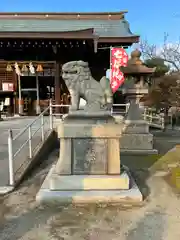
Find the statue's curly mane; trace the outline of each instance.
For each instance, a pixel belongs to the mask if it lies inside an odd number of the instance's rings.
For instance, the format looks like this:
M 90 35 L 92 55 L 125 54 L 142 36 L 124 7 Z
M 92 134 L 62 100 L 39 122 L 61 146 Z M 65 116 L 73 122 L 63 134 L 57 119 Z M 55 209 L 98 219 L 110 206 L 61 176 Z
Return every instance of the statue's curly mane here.
M 65 76 L 69 75 L 69 79 L 70 77 L 73 82 L 75 81 L 82 82 L 84 82 L 86 80 L 88 80 L 89 81 L 92 76 L 90 71 L 89 66 L 87 62 L 79 61 L 71 61 L 73 62 L 69 62 L 63 65 L 62 70 L 63 74 L 67 75 Z
M 72 104 L 70 108 L 70 110 L 78 110 L 79 106 L 79 102 L 80 98 L 83 98 L 87 103 L 85 109 L 85 110 L 89 111 L 99 111 L 102 109 L 109 109 L 109 105 L 106 105 L 112 102 L 107 99 L 111 99 L 111 91 L 109 83 L 107 84 L 106 77 L 104 80 L 104 78 L 99 82 L 98 82 L 93 78 L 87 62 L 79 61 L 70 61 L 72 62 L 65 63 L 62 67 L 62 77 L 64 80 L 71 95 Z

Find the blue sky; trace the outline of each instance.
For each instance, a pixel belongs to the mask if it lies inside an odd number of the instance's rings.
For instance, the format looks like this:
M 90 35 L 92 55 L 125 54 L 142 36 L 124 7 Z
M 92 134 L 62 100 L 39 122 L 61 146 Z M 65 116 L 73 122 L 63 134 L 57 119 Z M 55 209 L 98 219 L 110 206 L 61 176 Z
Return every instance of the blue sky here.
M 168 39 L 172 42 L 178 41 L 180 34 L 180 0 L 153 0 L 149 1 L 141 0 L 109 0 L 111 1 L 103 0 L 64 0 L 28 0 L 30 1 L 22 0 L 1 0 L 0 9 L 1 12 L 24 12 L 22 11 L 31 12 L 67 12 L 100 11 L 115 11 L 128 10 L 128 14 L 126 16 L 127 20 L 130 22 L 130 26 L 133 33 L 140 34 L 142 38 L 147 38 L 151 43 L 162 44 L 164 32 L 168 32 L 170 37 Z

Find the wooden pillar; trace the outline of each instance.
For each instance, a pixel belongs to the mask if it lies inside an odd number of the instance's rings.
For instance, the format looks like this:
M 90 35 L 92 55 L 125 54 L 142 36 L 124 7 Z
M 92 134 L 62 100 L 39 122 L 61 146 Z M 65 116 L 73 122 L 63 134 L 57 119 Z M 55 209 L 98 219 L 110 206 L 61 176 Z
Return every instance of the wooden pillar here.
M 17 72 L 13 71 L 13 75 L 12 79 L 14 79 L 12 81 L 14 85 L 14 90 L 13 105 L 14 109 L 13 110 L 14 114 L 18 114 L 18 99 L 17 94 L 18 90 L 17 77 L 16 73 Z
M 23 107 L 24 109 L 23 99 L 22 98 L 21 83 L 21 76 L 19 75 L 17 75 L 18 79 L 18 104 L 19 110 L 18 108 L 19 112 L 18 110 L 19 115 L 22 115 L 24 110 Z
M 36 73 L 36 92 L 37 96 L 36 101 L 36 114 L 39 115 L 41 113 L 40 104 L 39 87 L 39 82 L 38 73 Z
M 61 94 L 60 91 L 60 64 L 61 63 L 57 62 L 55 64 L 55 103 L 56 105 L 60 105 L 61 101 L 59 100 L 61 100 L 60 95 Z M 55 111 L 57 112 L 55 113 L 59 113 L 60 111 L 60 107 L 56 107 Z

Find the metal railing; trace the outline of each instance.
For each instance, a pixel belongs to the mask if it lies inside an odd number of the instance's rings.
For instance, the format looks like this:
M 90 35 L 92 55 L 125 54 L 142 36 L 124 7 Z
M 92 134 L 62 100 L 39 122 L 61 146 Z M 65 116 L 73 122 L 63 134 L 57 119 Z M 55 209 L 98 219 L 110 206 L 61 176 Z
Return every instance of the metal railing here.
M 23 157 L 25 162 L 27 158 L 31 160 L 34 156 L 34 154 L 41 143 L 43 143 L 46 139 L 47 134 L 51 131 L 53 130 L 53 117 L 58 115 L 63 116 L 63 114 L 61 113 L 54 113 L 53 110 L 54 107 L 59 107 L 63 108 L 71 106 L 69 105 L 53 105 L 51 101 L 50 100 L 50 105 L 38 116 L 28 125 L 21 131 L 17 134 L 14 137 L 13 130 L 9 128 L 8 139 L 8 153 L 9 175 L 9 185 L 14 187 L 15 183 L 15 176 L 16 172 L 20 169 L 24 162 L 20 162 L 20 167 L 15 168 L 15 162 L 17 160 L 17 156 L 21 153 L 21 155 L 23 151 Z M 19 140 L 24 135 L 26 135 L 24 139 Z M 18 145 L 18 140 L 19 142 L 19 146 L 15 150 L 17 143 Z
M 144 120 L 148 122 L 150 126 L 154 127 L 152 126 L 157 127 L 163 129 L 165 128 L 165 120 L 164 115 L 154 113 L 151 108 L 145 108 L 144 110 L 143 117 L 144 115 Z
M 165 117 L 157 114 L 154 114 L 151 110 L 153 109 L 149 108 L 145 108 L 143 114 L 144 120 L 148 122 L 150 126 L 158 127 L 159 128 L 164 129 L 165 123 L 164 118 Z M 121 114 L 119 115 L 124 115 L 128 112 L 130 104 L 131 103 L 127 103 L 125 104 L 113 104 L 112 108 L 111 109 L 111 113 L 112 115 L 116 115 Z M 57 108 L 68 108 L 71 106 L 69 105 L 50 105 L 50 109 Z M 52 115 L 55 116 L 59 116 L 63 117 L 64 114 L 60 113 L 54 113 L 52 109 Z
M 9 171 L 9 184 L 14 187 L 15 181 L 15 175 L 16 171 L 14 166 L 15 158 L 22 152 L 25 147 L 27 147 L 27 148 L 23 157 L 27 158 L 32 159 L 35 151 L 39 145 L 39 144 L 44 142 L 46 138 L 46 135 L 48 132 L 53 130 L 54 125 L 53 120 L 54 122 L 54 117 L 60 116 L 60 118 L 62 118 L 64 114 L 63 113 L 59 113 L 53 112 L 54 108 L 69 108 L 70 105 L 62 105 L 64 104 L 58 105 L 53 104 L 50 100 L 50 105 L 33 121 L 22 130 L 17 135 L 13 136 L 13 132 L 11 128 L 9 131 L 8 140 L 8 149 Z M 129 108 L 129 104 L 113 104 L 113 106 L 111 110 L 111 114 L 113 115 L 127 113 Z M 160 125 L 164 126 L 164 118 L 162 117 L 157 116 L 149 115 L 144 112 L 144 119 L 150 123 L 150 124 L 154 122 L 155 118 L 157 120 L 157 124 L 162 124 Z M 26 137 L 17 149 L 18 150 L 14 150 L 15 146 L 20 138 L 21 138 L 23 134 L 26 134 Z M 114 108 L 118 108 L 119 107 L 118 111 L 114 111 Z M 36 134 L 38 134 L 37 139 L 34 139 Z M 45 128 L 45 124 L 47 124 L 46 126 Z
M 113 115 L 120 114 L 124 114 L 128 112 L 130 104 L 128 103 L 124 104 L 113 104 L 113 105 L 111 109 L 111 114 Z
M 164 117 L 160 116 L 156 116 L 151 114 L 147 115 L 149 114 L 143 114 L 144 118 L 144 120 L 148 122 L 150 126 L 158 127 L 159 128 L 164 129 L 165 125 L 165 122 Z
M 125 104 L 113 104 L 113 107 L 111 108 L 111 112 L 112 116 L 114 114 L 123 114 L 127 113 L 130 105 L 129 103 Z M 53 112 L 54 107 L 55 108 L 68 108 L 71 106 L 69 105 L 61 105 L 63 104 L 58 105 L 52 104 L 50 102 L 50 108 L 52 111 L 52 115 L 55 116 L 61 116 L 61 118 L 64 114 L 62 113 L 60 113 L 58 112 L 59 113 Z
M 55 116 L 64 117 L 62 116 L 66 113 L 60 113 L 59 111 L 55 112 L 57 111 L 52 111 L 56 108 L 62 108 L 60 109 L 66 108 L 68 113 L 69 111 L 69 107 L 72 105 L 62 104 L 57 105 L 59 104 L 52 104 L 50 101 L 50 113 L 51 111 L 50 115 L 52 118 L 53 120 L 53 116 Z
M 15 169 L 15 160 L 19 154 L 23 152 L 23 154 L 24 152 L 23 157 L 27 158 L 32 159 L 35 151 L 39 145 L 39 144 L 44 142 L 46 138 L 46 134 L 53 128 L 52 118 L 52 114 L 49 114 L 51 110 L 50 111 L 50 106 L 44 110 L 39 116 L 22 130 L 17 135 L 13 136 L 13 130 L 9 128 L 8 141 L 8 150 L 9 170 L 9 184 L 14 187 L 15 181 L 15 174 L 17 170 L 21 167 L 17 167 L 17 169 Z M 17 149 L 15 149 L 19 142 L 20 142 L 20 147 L 19 145 Z M 46 118 L 46 114 L 50 115 L 51 117 Z M 21 136 L 25 135 L 25 139 L 20 139 L 23 137 Z M 36 140 L 34 140 L 34 144 L 33 145 L 33 140 L 36 135 Z M 22 152 L 26 148 L 26 146 L 28 151 Z M 22 144 L 21 140 L 24 142 Z M 22 163 L 22 161 L 20 165 L 24 164 Z
M 145 121 L 146 121 L 150 124 L 149 125 L 153 127 L 153 126 L 161 129 L 164 129 L 165 125 L 165 121 L 164 116 L 163 116 L 159 114 L 155 114 L 153 111 L 153 109 L 149 108 L 144 108 L 144 112 L 142 113 Z M 111 110 L 111 114 L 114 115 L 119 114 L 123 114 L 127 113 L 129 109 L 130 103 L 126 103 L 128 104 L 113 104 L 113 106 Z M 118 111 L 114 111 L 114 107 L 125 107 L 125 111 L 122 110 L 122 109 Z

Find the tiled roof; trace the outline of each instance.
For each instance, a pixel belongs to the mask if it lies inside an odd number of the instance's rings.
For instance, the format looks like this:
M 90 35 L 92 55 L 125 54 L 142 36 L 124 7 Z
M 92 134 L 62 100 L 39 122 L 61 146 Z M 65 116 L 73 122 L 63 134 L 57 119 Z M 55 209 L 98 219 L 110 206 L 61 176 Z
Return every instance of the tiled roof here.
M 86 29 L 90 28 L 94 28 L 94 34 L 98 35 L 100 37 L 129 37 L 134 36 L 131 32 L 129 28 L 129 25 L 127 21 L 123 19 L 117 20 L 99 20 L 101 19 L 95 20 L 66 20 L 48 19 L 44 20 L 38 19 L 4 19 L 0 19 L 0 32 L 57 32 L 74 31 Z

